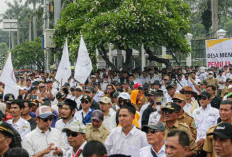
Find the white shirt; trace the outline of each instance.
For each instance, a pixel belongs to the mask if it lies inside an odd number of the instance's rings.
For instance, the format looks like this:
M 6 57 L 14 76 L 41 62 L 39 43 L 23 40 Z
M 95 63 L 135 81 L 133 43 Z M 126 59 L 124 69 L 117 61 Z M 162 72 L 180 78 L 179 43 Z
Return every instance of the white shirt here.
M 64 154 L 65 154 L 68 148 L 65 145 L 63 141 L 62 136 L 60 131 L 54 128 L 50 128 L 47 132 L 43 133 L 37 126 L 36 129 L 35 129 L 25 136 L 22 141 L 22 148 L 24 148 L 29 154 L 29 156 L 33 156 L 33 155 L 37 154 L 42 151 L 48 147 L 50 143 L 54 143 L 54 147 L 60 147 Z M 43 156 L 44 157 L 54 157 L 54 151 L 51 151 L 50 153 Z
M 142 75 L 140 78 L 140 80 L 142 85 L 146 83 L 145 82 L 149 81 L 150 80 L 147 76 L 145 79 Z
M 107 151 L 108 155 L 117 154 L 131 155 L 131 157 L 139 157 L 139 150 L 144 147 L 149 145 L 148 144 L 146 138 L 146 134 L 134 126 L 130 132 L 129 131 L 128 135 L 125 135 L 122 129 L 122 127 L 118 127 L 113 130 L 107 138 L 105 142 L 105 144 Z
M 217 78 L 220 83 L 222 81 L 226 82 L 226 78 L 225 75 L 220 76 L 219 74 L 216 78 Z M 221 84 L 219 83 L 219 89 L 223 89 L 225 87 L 225 83 L 223 84 Z
M 104 116 L 104 119 L 103 124 L 107 129 L 109 131 L 113 130 L 117 125 L 116 122 L 116 113 L 111 107 L 107 116 Z
M 13 119 L 11 119 L 7 121 L 6 122 L 12 125 L 13 128 L 17 130 L 21 137 L 21 139 L 31 131 L 31 128 L 30 123 L 21 117 L 20 117 L 18 121 L 14 123 L 13 124 Z
M 76 98 L 75 96 L 74 101 L 76 102 L 78 110 L 79 109 L 80 109 L 81 104 L 81 100 L 83 96 L 84 95 L 80 95 L 80 96 Z
M 212 126 L 217 124 L 217 120 L 219 117 L 219 113 L 218 109 L 211 107 L 211 104 L 208 104 L 206 109 L 204 109 L 201 107 L 194 110 L 192 116 L 194 118 L 197 130 L 197 137 L 196 141 L 197 141 L 201 138 L 206 138 L 206 134 L 209 128 Z
M 81 122 L 82 122 L 85 117 L 92 109 L 90 107 L 87 113 L 86 113 L 82 110 L 79 111 L 74 114 L 74 117 Z
M 192 112 L 191 114 L 193 106 L 193 101 L 195 101 L 195 100 L 192 96 L 191 100 L 192 99 L 190 103 L 186 103 L 186 104 L 183 108 L 183 110 L 191 116 L 192 116 Z M 196 108 L 199 108 L 199 106 L 198 102 L 197 105 L 198 107 Z
M 77 152 L 73 152 L 73 147 L 70 147 L 70 148 L 67 152 L 65 157 L 72 157 L 72 153 L 76 154 L 80 149 L 83 150 L 84 146 L 88 143 L 85 141 L 84 142 L 77 151 Z M 82 153 L 77 157 L 83 157 Z
M 104 94 L 104 92 L 99 90 L 98 90 L 93 98 L 97 103 L 100 101 Z
M 150 114 L 148 124 L 152 124 L 151 123 L 157 124 L 159 121 L 161 116 L 159 112 L 158 111 L 154 111 L 156 112 L 153 112 Z
M 231 78 L 232 78 L 232 73 L 227 73 L 226 78 L 226 79 Z
M 181 91 L 180 90 L 184 87 L 189 85 L 188 84 L 187 82 L 183 77 L 182 80 L 180 80 L 176 81 L 177 85 L 177 90 Z
M 146 147 L 140 149 L 139 153 L 139 157 L 153 157 L 152 152 L 151 154 L 151 149 L 156 153 L 157 157 L 166 157 L 165 150 L 165 143 L 161 148 L 157 154 L 154 149 L 150 146 L 146 146 Z

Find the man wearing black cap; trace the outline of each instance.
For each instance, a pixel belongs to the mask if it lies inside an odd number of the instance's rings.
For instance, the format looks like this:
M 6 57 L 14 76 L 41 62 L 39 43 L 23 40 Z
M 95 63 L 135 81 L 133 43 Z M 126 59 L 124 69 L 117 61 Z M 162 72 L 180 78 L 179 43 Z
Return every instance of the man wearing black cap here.
M 141 117 L 142 121 L 141 122 L 142 126 L 147 125 L 149 120 L 149 119 L 151 113 L 156 111 L 156 106 L 161 105 L 160 102 L 161 104 L 160 99 L 162 102 L 163 93 L 158 91 L 155 92 L 153 91 L 149 92 L 148 94 L 152 95 L 149 106 L 145 109 L 142 115 L 142 119 Z
M 85 91 L 85 95 L 90 97 L 91 103 L 91 108 L 94 109 L 100 109 L 100 107 L 98 103 L 93 99 L 95 95 L 95 89 L 92 87 L 87 87 Z
M 0 147 L 0 156 L 2 157 L 7 150 L 11 148 L 17 147 L 21 147 L 21 138 L 18 132 L 9 124 L 5 122 L 0 121 L 0 144 L 1 142 Z
M 76 112 L 74 116 L 84 124 L 86 125 L 87 123 L 91 123 L 91 115 L 94 110 L 94 109 L 89 108 L 91 107 L 91 98 L 87 95 L 85 96 L 83 96 L 81 100 L 81 102 L 82 110 L 81 110 L 77 112 Z
M 6 105 L 5 119 L 6 121 L 13 118 L 12 114 L 11 116 L 10 107 L 10 103 L 15 99 L 13 94 L 8 93 L 8 95 L 7 93 L 4 97 L 4 101 Z
M 222 123 L 218 125 L 212 133 L 208 134 L 208 136 L 213 135 L 213 147 L 217 155 L 221 157 L 232 157 L 232 128 L 232 124 L 228 123 Z
M 177 91 L 176 92 L 177 85 L 175 81 L 169 81 L 167 86 L 166 87 L 168 94 L 166 97 L 167 98 L 167 102 L 172 102 L 172 99 Z
M 219 113 L 218 109 L 212 107 L 210 103 L 210 94 L 207 92 L 202 92 L 199 97 L 200 100 L 199 100 L 201 107 L 198 108 L 194 110 L 192 115 L 195 121 L 196 126 L 197 130 L 197 136 L 196 140 L 198 147 L 202 149 L 202 147 L 204 143 L 206 137 L 206 133 L 210 127 L 216 124 L 217 124 L 217 120 L 219 117 Z
M 136 110 L 134 106 L 131 104 L 126 104 L 128 105 L 124 105 L 120 108 L 119 117 L 119 123 L 121 127 L 118 127 L 113 130 L 107 138 L 105 142 L 106 150 L 107 148 L 108 155 L 116 154 L 120 154 L 129 155 L 132 157 L 138 157 L 139 155 L 139 150 L 144 147 L 148 145 L 148 144 L 146 140 L 145 133 L 135 127 L 132 123 L 135 117 Z
M 180 123 L 178 121 L 179 114 L 181 107 L 175 103 L 171 102 L 170 102 L 165 105 L 162 106 L 162 110 L 164 115 L 165 121 L 165 129 L 166 127 L 165 134 L 165 138 L 166 138 L 169 131 L 174 130 L 176 129 L 185 131 L 189 134 L 190 140 L 191 145 L 190 146 L 193 151 L 189 152 L 190 156 L 194 154 L 196 154 L 196 146 L 195 141 L 189 127 L 186 124 Z
M 165 134 L 165 127 L 163 123 L 159 122 L 155 123 L 152 123 L 143 127 L 142 130 L 142 131 L 146 132 L 146 134 L 147 140 L 150 145 L 151 146 L 147 146 L 141 149 L 140 149 L 139 153 L 139 157 L 155 157 L 153 156 L 162 157 L 166 157 L 165 152 L 165 144 L 164 140 Z

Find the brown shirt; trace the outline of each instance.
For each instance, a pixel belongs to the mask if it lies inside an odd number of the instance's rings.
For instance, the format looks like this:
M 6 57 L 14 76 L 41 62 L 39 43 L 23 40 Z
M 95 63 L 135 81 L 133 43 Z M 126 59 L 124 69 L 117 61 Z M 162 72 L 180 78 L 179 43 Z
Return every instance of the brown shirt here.
M 180 117 L 179 115 L 178 122 L 181 123 L 185 124 L 189 126 L 191 132 L 194 139 L 195 141 L 196 139 L 197 132 L 195 122 L 193 118 L 194 117 L 189 116 L 185 111 Z
M 109 134 L 109 132 L 103 124 L 98 128 L 97 129 L 93 128 L 92 124 L 87 124 L 86 127 L 86 139 L 88 142 L 92 140 L 96 140 L 101 142 L 104 143 Z

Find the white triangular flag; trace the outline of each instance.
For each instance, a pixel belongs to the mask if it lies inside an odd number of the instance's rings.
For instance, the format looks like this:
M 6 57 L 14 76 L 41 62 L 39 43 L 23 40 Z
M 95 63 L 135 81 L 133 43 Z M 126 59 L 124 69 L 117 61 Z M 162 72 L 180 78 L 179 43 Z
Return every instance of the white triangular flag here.
M 71 75 L 71 67 L 69 59 L 68 48 L 68 46 L 67 39 L 64 45 L 63 52 L 59 66 L 56 74 L 55 78 L 61 85 L 62 86 L 66 83 Z
M 19 93 L 19 89 L 17 85 L 15 76 L 13 68 L 11 56 L 11 52 L 9 52 L 7 60 L 5 63 L 5 64 L 1 73 L 0 80 L 1 83 L 2 81 L 5 85 L 4 90 L 4 95 L 8 94 L 9 93 L 13 94 L 15 97 L 16 100 L 17 98 Z
M 92 63 L 90 58 L 85 44 L 82 35 L 81 37 L 80 44 L 79 48 L 78 55 L 76 63 L 75 70 L 74 78 L 78 81 L 83 84 L 85 83 L 92 70 Z

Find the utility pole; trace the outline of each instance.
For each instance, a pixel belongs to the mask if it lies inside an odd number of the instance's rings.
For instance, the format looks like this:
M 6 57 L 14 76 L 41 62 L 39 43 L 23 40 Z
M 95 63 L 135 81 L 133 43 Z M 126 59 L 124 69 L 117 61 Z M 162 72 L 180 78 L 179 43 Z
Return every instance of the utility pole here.
M 213 36 L 215 36 L 216 32 L 218 29 L 218 0 L 211 0 L 211 5 L 212 19 L 212 24 Z
M 31 20 L 29 20 L 29 26 L 28 30 L 29 34 L 28 32 L 28 38 L 30 42 L 32 39 L 31 24 Z
M 35 40 L 37 37 L 37 26 L 36 13 L 36 1 L 34 0 L 33 3 L 33 39 Z

